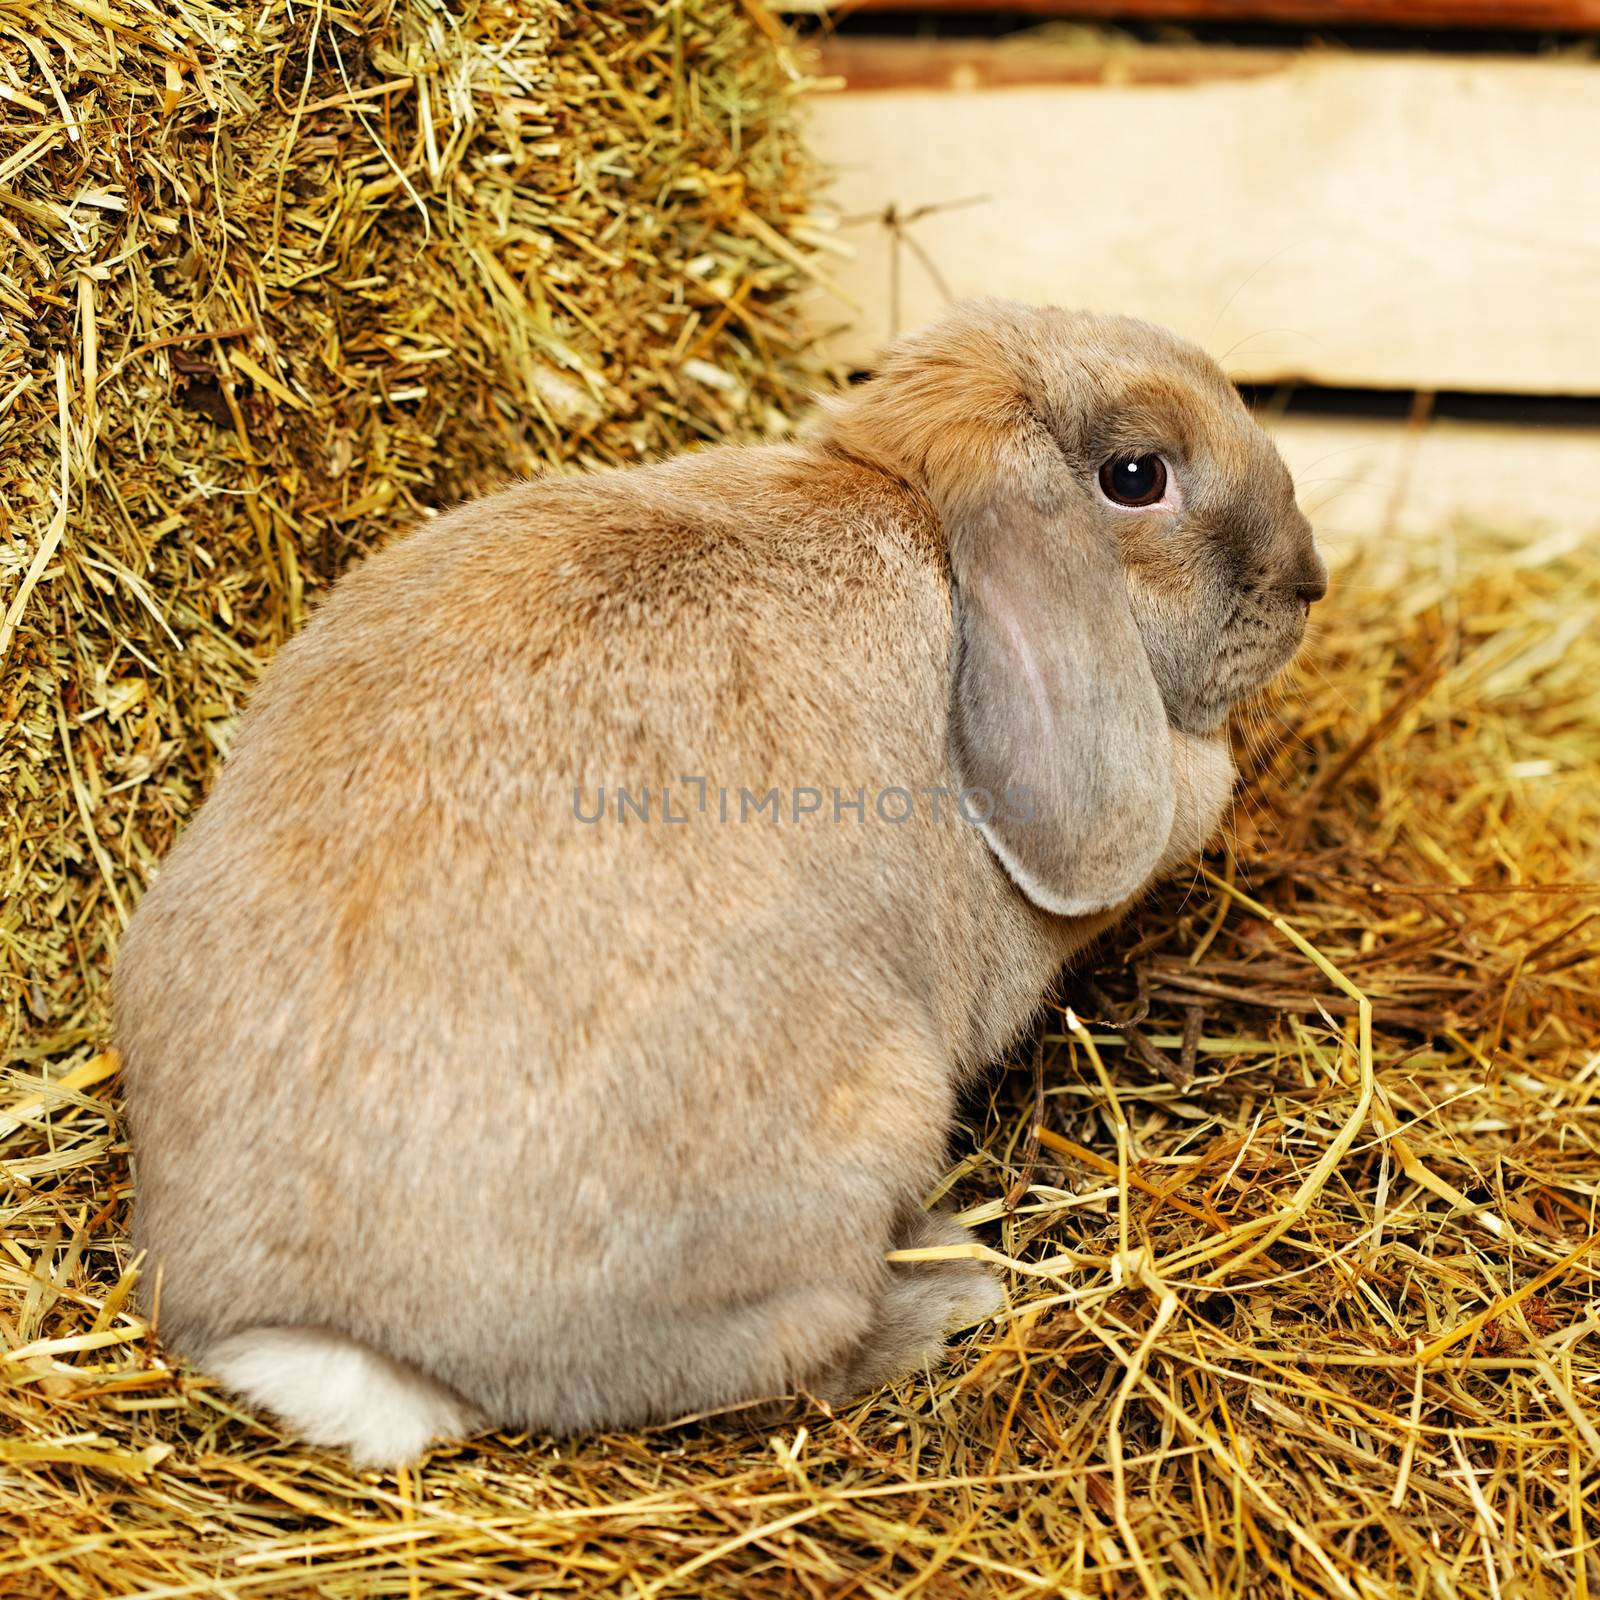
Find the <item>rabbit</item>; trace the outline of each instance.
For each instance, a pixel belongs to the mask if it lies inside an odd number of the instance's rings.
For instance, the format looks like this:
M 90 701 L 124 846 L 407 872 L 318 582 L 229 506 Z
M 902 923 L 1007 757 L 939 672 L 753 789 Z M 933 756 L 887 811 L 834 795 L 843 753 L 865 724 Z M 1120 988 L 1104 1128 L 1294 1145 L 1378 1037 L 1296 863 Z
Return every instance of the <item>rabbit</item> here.
M 136 1167 L 135 1241 L 167 1345 L 300 1437 L 374 1468 L 401 1467 L 441 1440 L 495 1427 L 564 1435 L 649 1425 L 787 1396 L 842 1404 L 939 1358 L 949 1333 L 1001 1309 L 1000 1283 L 973 1255 L 890 1261 L 891 1252 L 960 1242 L 963 1230 L 922 1203 L 945 1166 L 959 1088 L 1028 1027 L 1060 967 L 1208 839 L 1232 798 L 1228 709 L 1290 661 L 1327 577 L 1286 468 L 1216 364 L 1171 332 L 1125 318 L 979 299 L 890 346 L 870 379 L 828 401 L 790 442 L 714 447 L 628 470 L 527 481 L 438 517 L 349 571 L 263 675 L 215 786 L 136 909 L 115 972 L 115 1013 Z

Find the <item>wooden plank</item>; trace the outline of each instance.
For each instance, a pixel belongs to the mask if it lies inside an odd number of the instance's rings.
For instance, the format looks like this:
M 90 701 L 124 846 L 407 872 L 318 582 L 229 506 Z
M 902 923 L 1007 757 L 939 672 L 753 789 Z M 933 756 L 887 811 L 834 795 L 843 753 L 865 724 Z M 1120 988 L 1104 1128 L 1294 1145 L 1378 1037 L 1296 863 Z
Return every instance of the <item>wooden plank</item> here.
M 1179 46 L 1135 46 L 1114 53 L 1104 48 L 1059 48 L 1025 39 L 998 44 L 988 39 L 916 39 L 847 35 L 822 40 L 816 47 L 819 74 L 827 80 L 839 80 L 850 94 L 883 89 L 940 88 L 971 90 L 1051 85 L 1157 87 L 1274 76 L 1293 66 L 1302 53 L 1294 50 Z
M 1584 31 L 1600 28 L 1600 0 L 848 0 L 831 6 L 824 0 L 796 0 L 780 8 L 796 14 L 919 12 L 1003 13 L 1042 16 L 1112 17 L 1198 22 L 1250 22 L 1312 27 L 1370 27 Z
M 949 295 L 991 294 L 1135 313 L 1174 326 L 1216 352 L 1239 380 L 1600 395 L 1600 64 L 1561 60 L 1116 48 L 1050 49 L 1035 42 L 962 44 L 836 40 L 824 51 L 824 71 L 841 70 L 847 88 L 811 97 L 811 145 L 836 174 L 837 243 L 852 256 L 829 267 L 860 312 L 817 290 L 808 309 L 835 359 L 864 367 L 887 336 L 935 315 Z M 956 87 L 886 87 L 896 81 Z
M 1597 446 L 1595 431 L 1576 427 L 1502 424 L 1440 419 L 1417 429 L 1399 421 L 1294 415 L 1266 424 L 1296 479 L 1300 502 L 1311 518 L 1330 562 L 1338 563 L 1376 540 L 1425 540 L 1437 546 L 1462 521 L 1532 539 L 1553 538 L 1574 547 L 1585 541 L 1600 542 L 1600 502 L 1595 493 Z

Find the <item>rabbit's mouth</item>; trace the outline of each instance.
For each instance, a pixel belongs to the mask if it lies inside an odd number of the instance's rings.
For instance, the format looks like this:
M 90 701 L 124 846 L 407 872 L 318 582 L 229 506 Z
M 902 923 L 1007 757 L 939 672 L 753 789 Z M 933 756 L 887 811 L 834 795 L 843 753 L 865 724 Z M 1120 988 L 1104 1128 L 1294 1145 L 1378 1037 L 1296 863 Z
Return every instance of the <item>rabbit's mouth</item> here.
M 1240 615 L 1218 641 L 1211 670 L 1185 685 L 1186 693 L 1165 695 L 1170 722 L 1183 731 L 1198 736 L 1219 732 L 1227 723 L 1237 707 L 1270 689 L 1295 659 L 1307 634 L 1307 607 L 1297 601 L 1290 605 L 1272 607 L 1272 614 Z
M 1262 641 L 1262 646 L 1241 661 L 1239 676 L 1228 697 L 1229 709 L 1270 689 L 1286 672 L 1303 646 L 1308 629 L 1309 604 L 1296 600 L 1275 631 L 1275 636 Z

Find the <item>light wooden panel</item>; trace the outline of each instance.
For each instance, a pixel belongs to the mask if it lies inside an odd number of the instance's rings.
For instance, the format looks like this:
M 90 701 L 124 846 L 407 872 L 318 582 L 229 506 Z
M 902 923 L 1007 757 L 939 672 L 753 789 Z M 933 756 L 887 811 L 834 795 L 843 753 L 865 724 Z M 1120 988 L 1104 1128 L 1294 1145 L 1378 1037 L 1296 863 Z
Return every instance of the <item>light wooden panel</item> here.
M 1127 311 L 1173 325 L 1213 350 L 1239 379 L 1600 395 L 1600 66 L 1572 61 L 1185 50 L 834 41 L 823 61 L 847 86 L 811 99 L 812 146 L 838 173 L 832 199 L 845 222 L 834 237 L 855 253 L 827 266 L 859 311 L 819 289 L 810 310 L 839 359 L 863 366 L 897 321 L 904 329 L 937 313 L 947 289 Z
M 1550 537 L 1571 547 L 1588 540 L 1600 547 L 1600 453 L 1595 432 L 1578 428 L 1480 423 L 1445 419 L 1415 429 L 1405 423 L 1295 415 L 1267 425 L 1295 477 L 1301 505 L 1310 514 L 1329 559 L 1336 564 L 1373 541 L 1422 539 L 1446 557 L 1450 527 L 1465 521 L 1536 540 Z

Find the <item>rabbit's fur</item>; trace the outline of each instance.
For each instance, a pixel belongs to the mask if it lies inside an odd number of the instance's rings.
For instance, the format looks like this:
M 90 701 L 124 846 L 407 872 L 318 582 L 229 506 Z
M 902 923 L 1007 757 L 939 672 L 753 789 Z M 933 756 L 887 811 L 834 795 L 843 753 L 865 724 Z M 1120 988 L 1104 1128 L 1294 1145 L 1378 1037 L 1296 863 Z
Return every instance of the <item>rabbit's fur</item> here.
M 386 1465 L 414 1457 L 434 1435 L 493 1425 L 561 1431 L 644 1423 L 796 1391 L 841 1401 L 935 1356 L 949 1327 L 994 1309 L 997 1286 L 975 1262 L 887 1263 L 885 1252 L 959 1237 L 920 1202 L 944 1166 L 956 1087 L 1019 1034 L 1060 964 L 1215 829 L 1233 782 L 1220 725 L 1233 698 L 1271 678 L 1295 650 L 1322 569 L 1284 467 L 1212 362 L 1170 334 L 1136 322 L 979 301 L 890 350 L 877 377 L 830 404 L 802 443 L 708 450 L 628 472 L 527 483 L 451 512 L 348 574 L 263 678 L 215 789 L 145 897 L 121 950 L 115 995 L 137 1162 L 136 1237 L 170 1342 L 307 1437 Z M 1182 486 L 1183 510 L 1127 513 L 1096 498 L 1097 464 L 1119 450 L 1161 450 Z M 955 808 L 963 787 L 1022 796 L 974 827 Z M 915 797 L 909 821 L 887 821 L 878 800 L 890 788 Z M 781 821 L 740 802 L 778 789 Z M 801 786 L 823 800 L 798 818 L 789 798 Z

